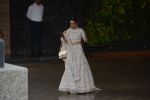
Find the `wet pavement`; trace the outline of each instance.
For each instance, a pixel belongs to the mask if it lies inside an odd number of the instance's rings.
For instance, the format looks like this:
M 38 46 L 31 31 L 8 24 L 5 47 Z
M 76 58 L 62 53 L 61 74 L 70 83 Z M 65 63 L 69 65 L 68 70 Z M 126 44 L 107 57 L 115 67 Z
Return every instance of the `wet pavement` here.
M 58 91 L 58 87 L 64 70 L 64 64 L 61 62 L 47 62 L 42 63 L 38 62 L 34 63 L 26 63 L 18 64 L 24 66 L 25 66 L 29 68 L 29 100 L 150 100 L 150 71 L 150 59 L 146 59 L 142 58 L 143 59 L 114 60 L 104 61 L 90 61 L 90 64 L 96 86 L 104 90 L 98 93 L 83 94 L 73 95 L 68 95 Z

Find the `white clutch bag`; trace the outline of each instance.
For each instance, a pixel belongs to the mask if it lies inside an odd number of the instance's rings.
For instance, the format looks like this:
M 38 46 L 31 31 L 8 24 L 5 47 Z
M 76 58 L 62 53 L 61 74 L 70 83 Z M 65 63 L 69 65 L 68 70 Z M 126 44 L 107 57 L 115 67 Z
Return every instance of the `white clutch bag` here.
M 59 57 L 59 59 L 63 59 L 67 57 L 67 47 L 65 37 L 63 37 L 65 36 L 61 37 L 61 45 L 60 50 L 58 55 Z
M 59 52 L 59 59 L 61 59 L 66 58 L 67 54 L 67 50 L 63 50 Z

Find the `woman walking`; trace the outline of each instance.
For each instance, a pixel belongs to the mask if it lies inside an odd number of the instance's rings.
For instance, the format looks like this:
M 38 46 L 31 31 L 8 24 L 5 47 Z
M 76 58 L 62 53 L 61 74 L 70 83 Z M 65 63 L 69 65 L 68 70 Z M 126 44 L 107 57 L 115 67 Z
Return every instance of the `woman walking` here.
M 59 90 L 60 91 L 72 94 L 83 93 L 87 93 L 102 90 L 98 88 L 97 88 L 94 83 L 93 77 L 91 72 L 89 64 L 83 50 L 81 41 L 87 42 L 87 39 L 85 33 L 83 29 L 78 27 L 77 20 L 75 19 L 71 19 L 70 22 L 70 27 L 63 33 L 64 35 L 63 39 L 62 37 L 61 39 L 63 43 L 67 43 L 66 44 L 67 55 L 65 61 L 64 59 L 65 63 L 65 70 L 60 83 Z

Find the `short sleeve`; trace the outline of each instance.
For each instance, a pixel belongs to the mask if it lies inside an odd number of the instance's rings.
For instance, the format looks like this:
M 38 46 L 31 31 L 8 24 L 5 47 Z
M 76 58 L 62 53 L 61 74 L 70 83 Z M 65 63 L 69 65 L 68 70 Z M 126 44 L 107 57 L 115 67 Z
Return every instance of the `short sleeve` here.
M 85 32 L 82 28 L 81 31 L 81 36 L 85 43 L 86 41 L 87 43 L 87 38 L 85 34 Z
M 27 16 L 28 19 L 31 19 L 32 7 L 33 6 L 29 6 L 27 12 L 26 16 Z

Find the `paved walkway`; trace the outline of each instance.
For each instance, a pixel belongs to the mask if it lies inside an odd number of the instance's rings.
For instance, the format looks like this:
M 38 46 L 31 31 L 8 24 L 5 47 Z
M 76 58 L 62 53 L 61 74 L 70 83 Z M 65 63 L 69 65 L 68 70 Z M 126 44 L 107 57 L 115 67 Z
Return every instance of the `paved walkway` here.
M 133 59 L 135 58 L 129 58 L 131 59 L 110 60 L 112 59 L 106 60 L 102 60 L 90 61 L 91 71 L 92 69 L 94 80 L 95 78 L 95 83 L 99 88 L 103 89 L 103 91 L 99 93 L 84 94 L 74 95 L 66 95 L 62 93 L 57 90 L 59 85 L 60 80 L 62 76 L 64 69 L 64 64 L 62 63 L 55 62 L 51 63 L 47 62 L 48 63 L 23 63 L 19 65 L 27 66 L 29 69 L 29 100 L 150 100 L 150 94 L 149 96 L 150 90 L 150 77 L 149 79 L 150 73 L 149 74 L 150 64 L 150 59 L 146 58 L 140 58 Z

